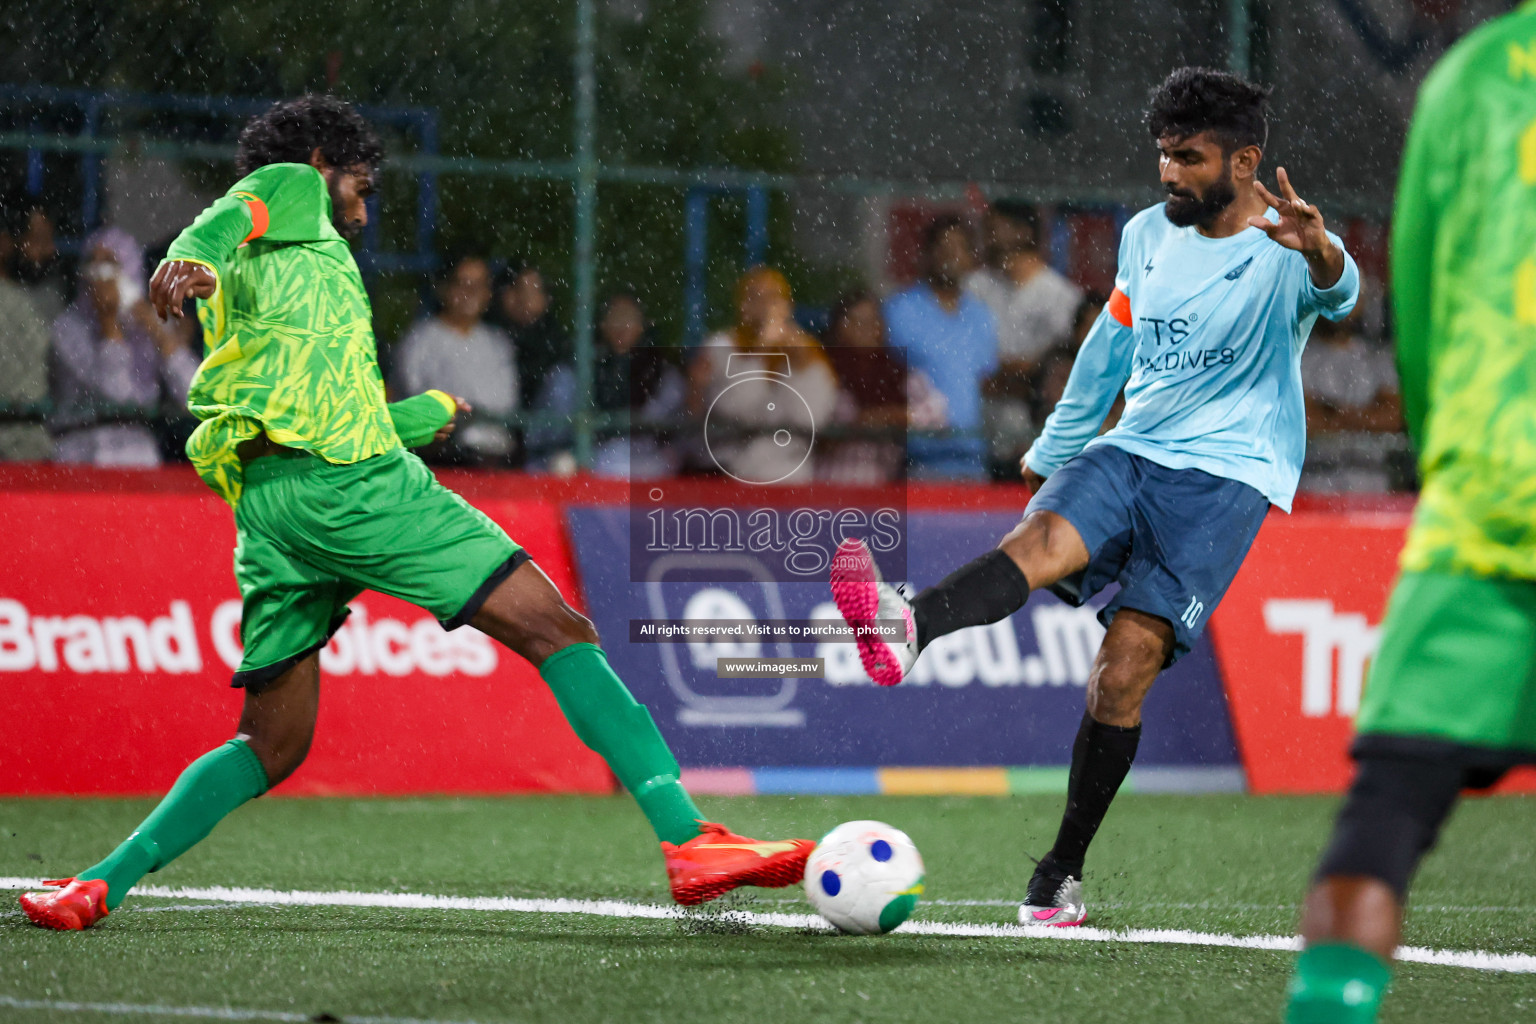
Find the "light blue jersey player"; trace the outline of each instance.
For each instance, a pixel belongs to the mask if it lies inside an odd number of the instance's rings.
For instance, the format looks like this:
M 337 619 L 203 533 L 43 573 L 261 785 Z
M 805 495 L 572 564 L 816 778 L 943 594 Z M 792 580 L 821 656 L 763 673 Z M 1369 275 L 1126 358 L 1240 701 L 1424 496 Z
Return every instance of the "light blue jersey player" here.
M 1340 319 L 1350 312 L 1359 292 L 1359 274 L 1346 253 L 1343 272 L 1329 288 L 1319 288 L 1302 253 L 1277 245 L 1265 230 L 1249 225 L 1226 237 L 1208 237 L 1196 226 L 1175 224 L 1165 203 L 1138 213 L 1122 232 L 1115 292 L 1082 345 L 1064 395 L 1024 460 L 1029 469 L 1046 479 L 1080 455 L 1108 445 L 1171 470 L 1196 470 L 1245 485 L 1288 512 L 1298 481 L 1305 447 L 1305 415 L 1299 356 L 1318 315 Z M 1127 401 L 1118 423 L 1103 436 L 1096 436 L 1121 388 Z M 1342 254 L 1342 242 L 1329 232 L 1326 239 Z
M 1077 356 L 1064 396 L 1025 458 L 1022 473 L 1035 492 L 1023 520 L 997 547 L 910 600 L 882 580 L 866 545 L 849 540 L 834 559 L 831 590 L 846 620 L 857 629 L 878 620 L 906 620 L 906 643 L 889 642 L 867 627 L 858 643 L 864 665 L 878 684 L 900 683 L 928 641 L 962 628 L 998 621 L 1022 607 L 1032 589 L 1047 588 L 1078 605 L 1115 581 L 1121 588 L 1099 615 L 1108 628 L 1088 683 L 1087 708 L 1073 744 L 1067 805 L 1053 848 L 1038 864 L 1019 915 L 1022 924 L 1074 926 L 1086 920 L 1081 881 L 1086 851 L 1135 756 L 1141 729 L 1141 704 L 1159 672 L 1190 650 L 1240 567 L 1271 504 L 1289 511 L 1305 451 L 1305 416 L 1300 373 L 1301 353 L 1317 316 L 1341 319 L 1355 306 L 1359 272 L 1315 207 L 1300 200 L 1283 169 L 1277 170 L 1277 197 L 1257 179 L 1267 132 L 1267 91 L 1227 73 L 1183 67 L 1152 93 L 1148 118 L 1169 200 L 1132 218 L 1122 235 L 1116 289 Z M 1114 428 L 1099 436 L 1106 414 L 1123 387 L 1126 408 Z

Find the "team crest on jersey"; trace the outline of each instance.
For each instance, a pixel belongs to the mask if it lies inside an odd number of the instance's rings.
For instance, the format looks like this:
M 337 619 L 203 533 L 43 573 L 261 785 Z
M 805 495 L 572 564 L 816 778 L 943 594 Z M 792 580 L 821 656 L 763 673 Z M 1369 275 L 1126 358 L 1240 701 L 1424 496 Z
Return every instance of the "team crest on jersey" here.
M 1231 281 L 1236 281 L 1242 276 L 1252 261 L 1252 257 L 1250 257 L 1232 271 L 1225 275 L 1225 279 Z

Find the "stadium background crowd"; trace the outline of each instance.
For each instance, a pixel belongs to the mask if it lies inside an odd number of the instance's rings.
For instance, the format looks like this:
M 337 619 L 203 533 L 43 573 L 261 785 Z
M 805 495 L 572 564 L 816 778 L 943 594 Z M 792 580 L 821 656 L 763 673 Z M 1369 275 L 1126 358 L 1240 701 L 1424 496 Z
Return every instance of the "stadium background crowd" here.
M 518 18 L 445 24 L 417 4 L 387 3 L 387 16 L 278 0 L 229 19 L 138 0 L 72 22 L 42 0 L 19 0 L 1 15 L 0 52 L 15 86 L 0 85 L 0 127 L 15 137 L 0 152 L 0 458 L 143 465 L 176 460 L 192 422 L 179 405 L 199 342 L 189 324 L 159 325 L 144 313 L 143 282 L 176 228 L 233 181 L 228 165 L 193 151 L 230 142 L 230 120 L 181 102 L 188 97 L 268 97 L 325 89 L 368 104 L 413 104 L 441 115 L 441 149 L 488 161 L 525 161 L 500 178 L 441 176 L 430 269 L 362 263 L 374 301 L 382 367 L 395 397 L 437 385 L 470 398 L 478 419 L 428 459 L 465 465 L 570 472 L 577 454 L 561 421 L 583 406 L 606 414 L 587 465 L 596 474 L 649 476 L 719 470 L 698 449 L 701 396 L 718 376 L 721 350 L 789 345 L 804 350 L 832 431 L 802 472 L 827 481 L 868 482 L 902 476 L 1017 480 L 1017 461 L 1062 393 L 1076 348 L 1104 300 L 1112 270 L 1117 216 L 1158 200 L 1139 110 L 1146 87 L 1177 63 L 1245 64 L 1276 91 L 1275 144 L 1265 166 L 1285 162 L 1353 250 L 1367 279 L 1359 311 L 1340 328 L 1319 324 L 1303 363 L 1311 438 L 1303 489 L 1373 491 L 1412 488 L 1412 461 L 1400 431 L 1385 290 L 1384 212 L 1414 83 L 1443 47 L 1498 6 L 1497 0 L 1438 0 L 1374 15 L 1355 4 L 1248 2 L 1246 36 L 1234 37 L 1222 5 L 1040 0 L 1018 9 L 984 0 L 957 10 L 921 3 L 899 17 L 863 0 L 827 11 L 796 0 L 612 0 L 596 5 L 596 157 L 604 167 L 715 168 L 815 181 L 878 173 L 912 185 L 884 205 L 856 187 L 774 193 L 755 256 L 729 251 L 743 218 L 737 196 L 711 200 L 706 299 L 695 308 L 682 292 L 687 191 L 658 174 L 605 184 L 598 203 L 591 392 L 580 380 L 569 179 L 571 4 L 520 4 Z M 103 201 L 87 201 L 75 185 L 81 153 L 26 151 L 24 138 L 84 134 L 79 122 L 37 105 L 35 88 L 175 94 L 176 104 L 89 129 L 114 136 L 115 157 L 152 138 L 189 148 L 151 188 L 104 171 Z M 389 168 L 371 246 L 400 248 L 418 201 L 409 173 Z M 394 124 L 386 129 L 392 156 L 421 157 L 420 141 Z M 961 194 L 921 191 L 938 180 L 983 182 Z M 611 425 L 628 414 L 633 436 Z
M 912 477 L 1015 479 L 1019 459 L 1062 394 L 1077 348 L 1107 299 L 1054 270 L 1041 251 L 1040 212 L 1028 203 L 993 201 L 979 218 L 941 213 L 923 227 L 917 278 L 883 296 L 869 287 L 851 288 L 826 309 L 796 305 L 786 276 L 769 265 L 749 269 L 736 284 L 735 316 L 694 350 L 656 344 L 644 296 L 619 288 L 603 297 L 595 325 L 594 406 L 603 411 L 631 411 L 633 435 L 610 437 L 597 447 L 594 474 L 638 477 L 717 472 L 694 441 L 707 397 L 720 386 L 719 352 L 783 347 L 807 364 L 795 384 L 821 422 L 845 428 L 795 477 L 864 484 Z M 185 409 L 186 388 L 201 357 L 201 334 L 193 317 L 160 323 L 144 298 L 146 282 L 170 238 L 146 247 L 120 227 L 101 227 L 84 238 L 73 258 L 61 252 L 46 208 L 12 201 L 0 245 L 0 400 L 47 411 L 41 421 L 0 425 L 0 458 L 146 468 L 185 459 L 180 447 L 195 423 Z M 557 424 L 578 402 L 571 330 L 555 307 L 544 271 L 537 264 L 464 252 L 446 259 L 413 322 L 396 338 L 380 338 L 380 356 L 391 395 L 403 398 L 435 386 L 469 399 L 478 415 L 453 438 L 427 451 L 428 461 L 476 467 L 572 472 L 571 439 Z M 1340 326 L 1319 321 L 1302 364 L 1312 446 L 1307 479 L 1313 490 L 1370 491 L 1403 486 L 1403 474 L 1375 437 L 1400 435 L 1401 419 L 1379 282 L 1371 282 L 1362 309 Z M 539 426 L 519 427 L 519 412 L 552 412 Z

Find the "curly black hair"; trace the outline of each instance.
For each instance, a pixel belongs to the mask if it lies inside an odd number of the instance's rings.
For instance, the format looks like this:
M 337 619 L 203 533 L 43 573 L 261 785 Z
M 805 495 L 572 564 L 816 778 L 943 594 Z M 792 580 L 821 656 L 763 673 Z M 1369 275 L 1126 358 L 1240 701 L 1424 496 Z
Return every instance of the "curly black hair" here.
M 1154 140 L 1169 136 L 1183 138 L 1203 132 L 1210 132 L 1221 144 L 1226 154 L 1251 144 L 1263 148 L 1266 144 L 1269 89 L 1252 83 L 1232 73 L 1201 67 L 1182 67 L 1172 72 L 1150 95 L 1147 116 L 1149 130 Z
M 279 102 L 247 123 L 238 139 L 236 163 L 239 173 L 245 175 L 269 164 L 285 162 L 308 163 L 312 152 L 318 147 L 328 163 L 336 168 L 377 170 L 383 159 L 383 146 L 372 126 L 349 103 L 330 95 L 308 94 L 293 100 Z

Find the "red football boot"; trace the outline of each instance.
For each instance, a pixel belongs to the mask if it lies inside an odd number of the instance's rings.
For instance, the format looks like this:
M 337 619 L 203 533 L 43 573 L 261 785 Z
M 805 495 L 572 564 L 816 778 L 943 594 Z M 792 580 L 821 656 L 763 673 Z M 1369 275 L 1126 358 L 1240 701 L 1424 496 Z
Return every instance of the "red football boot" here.
M 18 897 L 22 908 L 34 925 L 58 930 L 79 930 L 93 926 L 108 915 L 106 904 L 108 886 L 105 880 L 68 879 L 45 881 L 44 885 L 64 887 L 51 892 L 25 893 Z
M 700 821 L 702 833 L 680 846 L 661 842 L 672 894 L 678 904 L 694 905 L 710 901 L 739 886 L 748 885 L 775 888 L 795 884 L 803 879 L 806 861 L 816 844 L 810 840 L 760 841 L 734 834 L 722 825 Z

